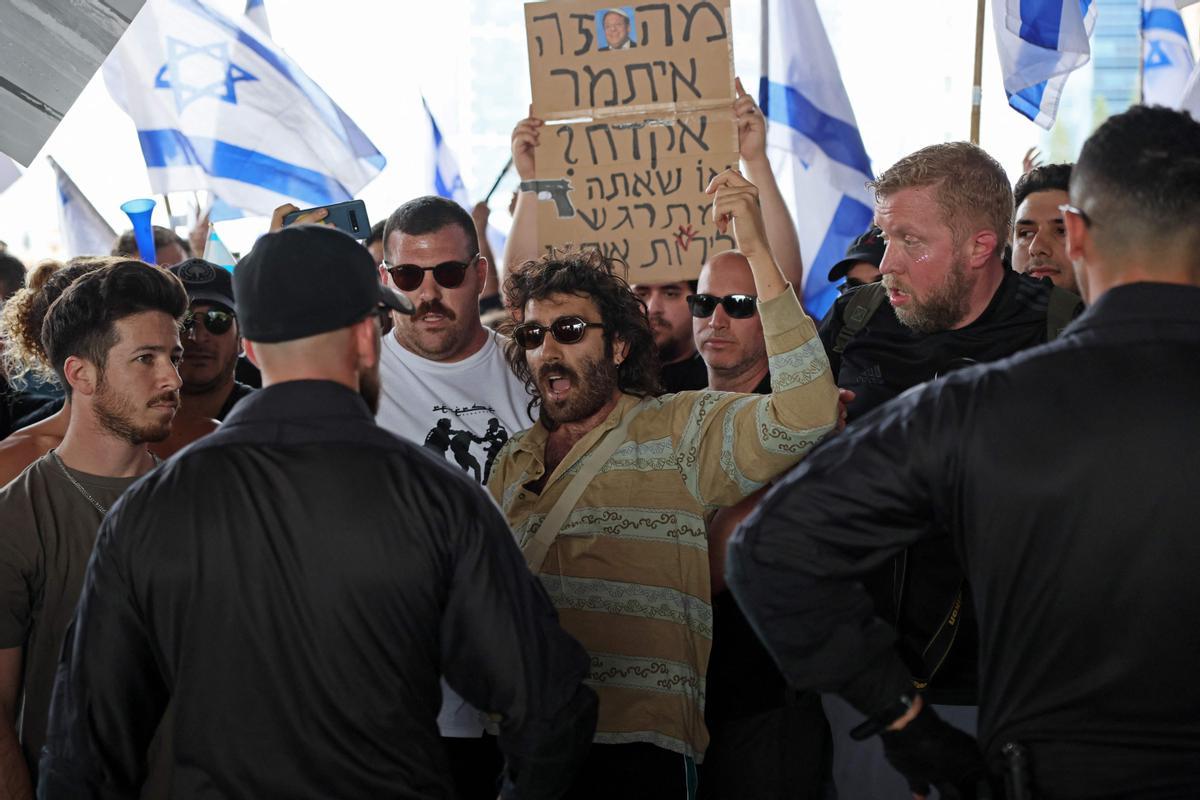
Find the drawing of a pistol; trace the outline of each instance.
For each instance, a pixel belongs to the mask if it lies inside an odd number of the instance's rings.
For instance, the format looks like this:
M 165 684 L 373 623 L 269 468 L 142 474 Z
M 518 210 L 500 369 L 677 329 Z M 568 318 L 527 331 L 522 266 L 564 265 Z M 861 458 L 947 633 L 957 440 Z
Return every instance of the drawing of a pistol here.
M 567 179 L 558 180 L 538 180 L 522 182 L 520 187 L 522 191 L 532 191 L 540 194 L 545 192 L 550 194 L 556 206 L 558 218 L 570 218 L 575 216 L 576 212 L 567 193 L 574 190 Z

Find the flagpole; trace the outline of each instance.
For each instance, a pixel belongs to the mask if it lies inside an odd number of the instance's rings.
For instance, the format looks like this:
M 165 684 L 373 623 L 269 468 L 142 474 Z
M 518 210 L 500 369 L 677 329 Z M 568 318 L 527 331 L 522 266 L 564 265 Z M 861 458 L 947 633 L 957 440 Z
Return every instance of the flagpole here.
M 1138 104 L 1143 104 L 1145 96 L 1145 87 L 1144 83 L 1146 54 L 1146 33 L 1144 20 L 1139 23 L 1139 46 L 1138 61 L 1139 65 L 1138 74 Z M 1145 13 L 1141 6 L 1142 4 L 1139 0 L 1139 12 Z
M 511 155 L 502 169 L 482 202 L 487 203 L 495 192 L 506 175 L 513 165 L 513 160 Z
M 983 36 L 986 0 L 978 0 L 975 39 L 975 50 L 970 131 L 970 142 L 978 146 L 980 133 L 980 119 L 982 92 L 982 72 Z
M 168 194 L 165 191 L 162 196 L 168 216 L 168 226 L 173 233 L 175 230 L 174 219 Z

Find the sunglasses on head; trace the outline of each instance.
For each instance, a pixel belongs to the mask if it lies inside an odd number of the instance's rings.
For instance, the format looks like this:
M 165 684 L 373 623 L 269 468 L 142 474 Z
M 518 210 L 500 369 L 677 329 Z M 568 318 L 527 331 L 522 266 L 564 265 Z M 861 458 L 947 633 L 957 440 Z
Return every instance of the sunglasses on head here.
M 478 260 L 478 253 L 467 262 L 447 261 L 432 267 L 423 267 L 415 265 L 403 265 L 389 266 L 385 260 L 384 265 L 397 288 L 403 291 L 414 291 L 423 283 L 426 272 L 432 272 L 435 282 L 443 288 L 452 289 L 461 286 L 464 281 L 467 269 Z
M 207 311 L 198 313 L 188 311 L 181 322 L 181 329 L 185 332 L 191 332 L 198 321 L 213 335 L 221 335 L 229 331 L 235 318 L 233 313 L 212 309 Z
M 519 346 L 527 350 L 541 346 L 548 331 L 559 344 L 574 344 L 580 342 L 584 337 L 589 327 L 604 328 L 604 324 L 588 322 L 579 317 L 570 316 L 556 318 L 548 327 L 537 323 L 524 323 L 513 329 L 513 337 Z
M 756 295 L 732 294 L 723 297 L 709 294 L 694 294 L 687 297 L 688 306 L 693 317 L 700 318 L 708 318 L 714 313 L 718 305 L 722 306 L 727 314 L 732 318 L 745 319 L 753 316 L 756 311 Z

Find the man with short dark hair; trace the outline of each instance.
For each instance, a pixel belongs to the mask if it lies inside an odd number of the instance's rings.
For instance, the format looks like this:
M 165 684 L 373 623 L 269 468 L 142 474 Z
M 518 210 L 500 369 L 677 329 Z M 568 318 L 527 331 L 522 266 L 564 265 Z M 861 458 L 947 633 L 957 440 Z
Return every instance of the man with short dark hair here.
M 837 395 L 814 329 L 768 247 L 756 188 L 734 171 L 725 171 L 709 184 L 715 224 L 721 232 L 731 231 L 750 264 L 772 370 L 772 394 L 761 396 L 698 391 L 658 397 L 657 350 L 644 308 L 610 262 L 594 250 L 529 263 L 506 279 L 506 303 L 521 320 L 512 327 L 507 359 L 541 409 L 537 424 L 509 440 L 492 471 L 489 489 L 511 524 L 531 569 L 541 578 L 567 629 L 581 640 L 592 658 L 589 680 L 601 696 L 596 740 L 571 797 L 659 798 L 684 795 L 689 773 L 709 743 L 703 717 L 705 671 L 713 632 L 705 515 L 717 508 L 733 505 L 794 464 L 835 425 Z
M 482 326 L 479 301 L 486 285 L 489 266 L 481 252 L 475 220 L 454 201 L 428 195 L 403 204 L 390 215 L 384 229 L 385 256 L 378 268 L 380 280 L 405 295 L 416 309 L 412 315 L 393 314 L 394 329 L 383 339 L 381 358 L 381 398 L 377 421 L 382 428 L 417 444 L 432 444 L 448 462 L 480 482 L 491 471 L 499 448 L 488 446 L 488 437 L 507 436 L 530 425 L 527 395 L 503 358 L 504 337 Z M 457 790 L 463 800 L 495 800 L 495 780 L 502 763 L 494 737 L 486 733 L 483 716 L 443 683 L 445 697 L 439 721 Z
M 656 284 L 635 284 L 631 287 L 637 297 L 645 304 L 659 358 L 661 383 L 665 392 L 669 393 L 704 388 L 707 378 L 704 362 L 697 350 L 692 334 L 692 319 L 686 298 L 695 291 L 696 281 L 676 281 Z
M 1068 188 L 1071 172 L 1071 164 L 1054 164 L 1036 167 L 1021 176 L 1014 187 L 1016 214 L 1013 237 L 1012 266 L 1015 271 L 1038 278 L 1049 278 L 1055 286 L 1078 294 L 1074 270 L 1066 254 L 1065 225 L 1060 207 L 1068 202 Z
M 1200 648 L 1200 540 L 1196 535 L 1200 496 L 1195 489 L 1195 453 L 1200 450 L 1200 369 L 1200 255 L 1200 226 L 1177 223 L 1200 218 L 1200 124 L 1183 112 L 1137 106 L 1108 119 L 1085 143 L 1072 175 L 1066 213 L 1067 250 L 1090 308 L 1056 341 L 994 364 L 973 367 L 909 392 L 820 449 L 772 491 L 731 542 L 727 576 L 736 596 L 788 677 L 798 685 L 840 692 L 869 718 L 859 736 L 881 734 L 890 759 L 915 791 L 935 786 L 971 797 L 986 762 L 1002 797 L 1200 797 L 1200 692 L 1194 668 Z M 980 746 L 944 725 L 912 686 L 910 666 L 896 649 L 893 623 L 874 609 L 860 581 L 882 562 L 919 540 L 938 540 L 959 554 L 980 619 Z
M 102 528 L 64 653 L 42 767 L 44 798 L 138 796 L 146 747 L 168 704 L 173 708 L 171 797 L 362 797 L 453 798 L 447 761 L 436 734 L 439 674 L 497 720 L 507 763 L 502 797 L 558 798 L 586 749 L 595 718 L 595 695 L 581 684 L 588 662 L 581 648 L 562 631 L 546 598 L 524 566 L 501 516 L 479 486 L 423 449 L 383 432 L 371 419 L 379 398 L 380 311 L 411 312 L 411 303 L 379 282 L 375 264 L 358 242 L 334 228 L 303 225 L 262 236 L 234 273 L 235 290 L 248 352 L 262 370 L 265 388 L 241 401 L 220 430 L 174 457 L 113 507 Z
M 0 621 L 0 784 L 18 796 L 27 795 L 45 737 L 52 688 L 61 644 L 84 581 L 84 572 L 103 516 L 122 492 L 156 463 L 145 444 L 167 438 L 178 405 L 180 381 L 176 367 L 182 351 L 177 326 L 187 306 L 186 294 L 176 277 L 139 261 L 121 261 L 81 276 L 51 305 L 41 329 L 46 354 L 70 400 L 69 425 L 60 444 L 32 463 L 0 493 L 0 588 L 6 603 Z
M 191 245 L 172 229 L 156 225 L 152 227 L 156 254 L 156 262 L 159 266 L 168 267 L 181 263 L 192 255 Z M 140 257 L 134 230 L 127 230 L 118 237 L 112 248 L 111 255 L 136 258 Z
M 965 141 L 927 146 L 903 158 L 873 181 L 876 222 L 887 244 L 880 266 L 882 282 L 861 287 L 839 297 L 821 325 L 821 335 L 839 386 L 856 394 L 847 406 L 850 424 L 916 385 L 976 363 L 995 361 L 1052 339 L 1083 307 L 1077 296 L 1005 269 L 1000 258 L 1012 224 L 1012 193 L 1005 170 L 983 150 Z M 953 721 L 973 730 L 977 709 L 977 660 L 974 615 L 963 588 L 963 575 L 952 547 L 944 540 L 926 540 L 879 568 L 865 579 L 880 615 L 895 620 L 915 681 L 928 685 L 927 696 Z M 876 742 L 852 743 L 845 733 L 861 721 L 861 715 L 834 697 L 824 699 L 834 734 L 834 776 L 841 794 L 855 798 L 903 792 L 903 784 L 886 787 L 875 781 L 900 783 L 891 770 L 872 768 L 883 759 Z

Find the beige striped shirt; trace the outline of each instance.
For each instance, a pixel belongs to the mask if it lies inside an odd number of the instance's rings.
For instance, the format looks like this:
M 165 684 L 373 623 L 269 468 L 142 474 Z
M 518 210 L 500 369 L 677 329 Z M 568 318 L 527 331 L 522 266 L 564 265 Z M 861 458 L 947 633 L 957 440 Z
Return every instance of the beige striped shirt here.
M 770 363 L 772 395 L 756 395 L 700 391 L 643 399 L 624 394 L 610 415 L 574 446 L 545 483 L 540 494 L 526 488 L 543 474 L 547 430 L 542 423 L 514 436 L 498 456 L 489 485 L 521 545 L 528 542 L 581 465 L 582 458 L 635 406 L 642 406 L 623 442 L 583 493 L 548 552 L 540 577 L 558 612 L 562 626 L 582 643 L 592 657 L 588 682 L 600 698 L 596 743 L 648 742 L 701 760 L 709 738 L 703 721 L 704 681 L 713 634 L 705 518 L 713 510 L 734 504 L 798 462 L 836 423 L 838 394 L 814 326 L 790 289 L 759 306 Z

